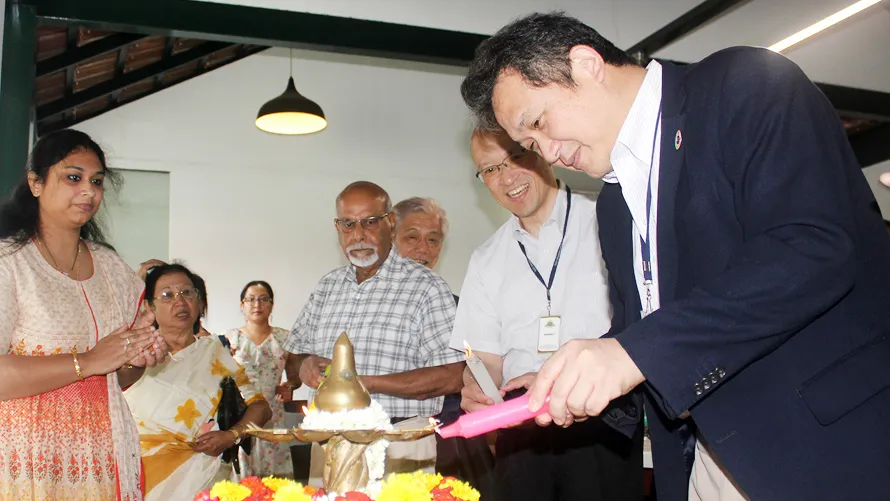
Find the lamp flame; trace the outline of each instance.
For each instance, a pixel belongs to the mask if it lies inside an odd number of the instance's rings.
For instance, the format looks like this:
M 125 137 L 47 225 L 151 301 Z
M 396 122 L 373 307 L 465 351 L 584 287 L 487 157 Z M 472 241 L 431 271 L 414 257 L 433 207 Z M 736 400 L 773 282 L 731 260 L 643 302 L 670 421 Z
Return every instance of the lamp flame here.
M 302 412 L 306 417 L 309 413 L 309 410 L 305 405 L 303 406 L 302 407 Z
M 430 416 L 429 421 L 429 422 L 432 427 L 437 430 L 442 426 L 442 422 L 435 418 Z
M 469 344 L 468 344 L 465 339 L 463 342 L 465 349 L 466 358 L 468 358 L 468 359 L 473 355 L 472 350 Z

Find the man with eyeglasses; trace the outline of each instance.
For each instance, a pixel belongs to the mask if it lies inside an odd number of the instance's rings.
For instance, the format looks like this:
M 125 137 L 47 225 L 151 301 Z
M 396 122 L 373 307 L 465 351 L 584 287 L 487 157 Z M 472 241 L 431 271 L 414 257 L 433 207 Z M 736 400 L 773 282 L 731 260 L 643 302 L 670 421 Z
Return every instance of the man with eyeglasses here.
M 333 270 L 320 280 L 298 318 L 284 347 L 290 352 L 286 367 L 289 381 L 301 381 L 313 389 L 317 388 L 330 361 L 336 339 L 344 331 L 348 333 L 355 348 L 356 367 L 364 385 L 395 422 L 415 416 L 432 416 L 441 412 L 444 395 L 460 391 L 464 354 L 447 347 L 455 312 L 455 303 L 448 284 L 432 271 L 394 251 L 392 243 L 394 216 L 389 195 L 375 183 L 360 181 L 349 185 L 337 196 L 335 225 L 341 247 L 350 265 Z M 387 449 L 387 471 L 400 472 L 421 469 L 433 472 L 436 454 L 435 438 L 431 436 L 415 442 L 395 442 Z M 309 483 L 319 484 L 323 459 L 320 448 L 314 446 Z
M 475 131 L 471 139 L 471 152 L 477 175 L 495 200 L 514 215 L 472 254 L 463 286 L 450 346 L 461 350 L 465 341 L 482 360 L 506 399 L 525 393 L 548 356 L 571 339 L 598 337 L 609 330 L 611 317 L 606 274 L 600 253 L 596 221 L 596 203 L 557 181 L 552 167 L 536 154 L 527 151 L 504 134 Z M 631 439 L 615 430 L 598 417 L 568 428 L 538 428 L 533 423 L 497 432 L 495 476 L 501 499 L 540 501 L 574 499 L 597 500 L 640 500 L 643 494 L 642 426 L 631 426 Z M 462 406 L 468 413 L 494 404 L 493 399 L 484 394 L 468 369 L 464 375 Z

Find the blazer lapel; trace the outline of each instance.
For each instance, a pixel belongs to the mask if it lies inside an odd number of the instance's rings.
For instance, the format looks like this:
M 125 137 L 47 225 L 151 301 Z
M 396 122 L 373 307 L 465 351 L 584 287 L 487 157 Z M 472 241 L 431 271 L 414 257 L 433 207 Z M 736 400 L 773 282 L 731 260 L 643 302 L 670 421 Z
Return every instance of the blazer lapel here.
M 627 317 L 620 319 L 624 327 L 639 319 L 640 303 L 634 276 L 633 249 L 633 227 L 631 214 L 623 197 L 621 185 L 617 184 L 606 183 L 603 187 L 597 201 L 597 209 L 600 232 L 601 248 L 610 274 L 624 303 L 624 307 Z
M 672 301 L 676 294 L 678 267 L 678 254 L 675 221 L 678 181 L 685 167 L 685 147 L 683 134 L 685 122 L 683 79 L 683 74 L 681 69 L 669 63 L 661 63 L 663 72 L 662 99 L 662 127 L 658 186 L 657 229 L 658 247 L 657 251 L 660 303 Z

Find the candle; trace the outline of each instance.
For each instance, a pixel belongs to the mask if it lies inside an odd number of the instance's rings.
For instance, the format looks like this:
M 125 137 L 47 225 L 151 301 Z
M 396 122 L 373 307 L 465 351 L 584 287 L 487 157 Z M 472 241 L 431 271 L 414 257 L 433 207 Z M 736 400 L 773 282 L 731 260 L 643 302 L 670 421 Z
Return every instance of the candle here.
M 497 404 L 504 401 L 498 389 L 494 383 L 487 369 L 482 361 L 477 355 L 473 353 L 468 343 L 464 340 L 465 351 L 467 359 L 466 363 L 470 370 L 474 378 L 483 392 Z
M 444 438 L 450 438 L 458 436 L 466 438 L 471 438 L 521 422 L 531 419 L 549 410 L 549 395 L 542 407 L 534 413 L 528 409 L 529 395 L 523 396 L 474 412 L 460 416 L 457 421 L 448 426 L 436 429 L 437 433 Z

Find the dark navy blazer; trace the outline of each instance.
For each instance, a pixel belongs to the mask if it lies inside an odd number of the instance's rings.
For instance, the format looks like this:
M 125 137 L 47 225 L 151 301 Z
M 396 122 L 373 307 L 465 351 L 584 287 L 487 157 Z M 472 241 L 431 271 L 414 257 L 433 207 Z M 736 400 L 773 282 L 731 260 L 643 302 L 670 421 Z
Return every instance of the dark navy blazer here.
M 633 271 L 632 220 L 619 185 L 605 185 L 597 201 L 602 252 L 610 275 L 614 334 L 647 378 L 644 388 L 659 501 L 686 501 L 696 427 L 748 496 L 754 500 L 890 499 L 890 292 L 890 239 L 834 108 L 812 82 L 789 59 L 762 49 L 732 48 L 685 67 L 663 64 L 663 107 L 657 238 L 661 309 L 641 320 L 639 298 Z M 688 409 L 693 421 L 676 419 Z M 680 148 L 675 148 L 676 131 L 682 134 Z

